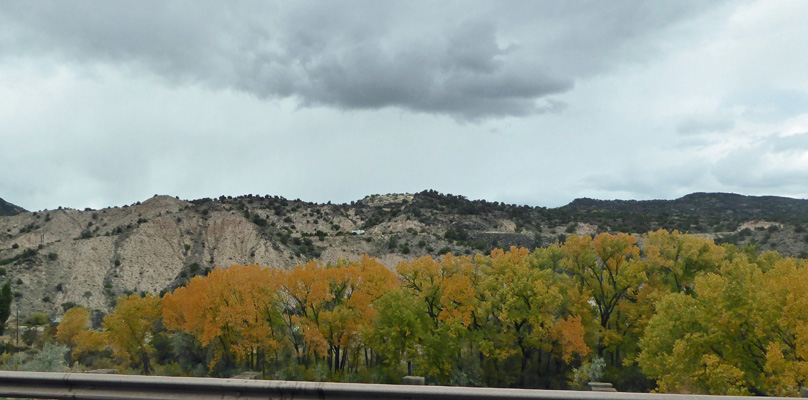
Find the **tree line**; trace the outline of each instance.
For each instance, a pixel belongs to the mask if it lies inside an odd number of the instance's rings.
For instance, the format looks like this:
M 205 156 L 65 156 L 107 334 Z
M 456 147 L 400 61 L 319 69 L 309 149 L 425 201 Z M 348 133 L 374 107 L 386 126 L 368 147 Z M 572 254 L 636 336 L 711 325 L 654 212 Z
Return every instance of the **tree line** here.
M 88 328 L 89 312 L 79 307 L 68 310 L 55 331 L 55 340 L 69 347 L 71 361 L 87 368 L 117 367 L 148 374 L 227 376 L 243 370 L 260 371 L 266 378 L 374 382 L 397 382 L 406 374 L 424 375 L 430 383 L 442 384 L 563 389 L 581 387 L 594 378 L 609 381 L 621 390 L 724 394 L 796 395 L 808 376 L 808 271 L 805 260 L 728 244 L 717 245 L 710 239 L 661 229 L 642 236 L 603 233 L 593 236 L 570 236 L 565 242 L 531 250 L 523 248 L 495 249 L 489 255 L 425 257 L 399 263 L 394 272 L 370 257 L 328 264 L 311 261 L 288 270 L 250 265 L 216 269 L 161 297 L 149 294 L 120 297 L 113 312 L 104 318 L 101 331 Z

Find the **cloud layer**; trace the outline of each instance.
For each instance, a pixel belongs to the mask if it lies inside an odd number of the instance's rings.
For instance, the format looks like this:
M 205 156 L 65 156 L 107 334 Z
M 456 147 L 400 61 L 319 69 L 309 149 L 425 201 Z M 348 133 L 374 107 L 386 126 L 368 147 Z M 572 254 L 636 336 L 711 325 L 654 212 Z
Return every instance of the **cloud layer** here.
M 4 25 L 12 27 L 2 39 L 5 57 L 34 53 L 57 54 L 61 62 L 109 63 L 136 70 L 141 68 L 175 82 L 195 82 L 247 92 L 262 98 L 294 98 L 303 106 L 324 106 L 345 109 L 377 109 L 390 107 L 469 120 L 557 112 L 564 108 L 564 103 L 552 97 L 572 90 L 576 80 L 599 72 L 625 60 L 642 59 L 657 50 L 653 40 L 658 33 L 705 8 L 704 2 L 679 2 L 653 5 L 638 1 L 557 3 L 553 2 L 479 2 L 436 4 L 432 2 L 306 2 L 302 3 L 145 1 L 125 4 L 89 1 L 42 3 L 10 1 L 1 12 Z
M 348 202 L 372 193 L 411 192 L 429 188 L 476 198 L 546 206 L 560 206 L 577 197 L 616 198 L 671 198 L 701 190 L 808 197 L 808 145 L 808 55 L 803 48 L 808 39 L 808 3 L 794 0 L 677 1 L 664 3 L 628 0 L 409 2 L 140 1 L 126 4 L 94 1 L 46 2 L 7 0 L 0 7 L 0 167 L 0 197 L 26 208 L 95 207 L 132 203 L 158 193 L 190 198 L 251 193 L 274 194 L 314 201 Z

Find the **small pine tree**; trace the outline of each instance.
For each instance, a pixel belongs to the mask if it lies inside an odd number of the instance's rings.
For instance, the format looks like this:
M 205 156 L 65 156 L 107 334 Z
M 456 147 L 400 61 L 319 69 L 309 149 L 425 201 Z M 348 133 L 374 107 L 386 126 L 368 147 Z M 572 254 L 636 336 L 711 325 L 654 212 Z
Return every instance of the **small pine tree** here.
M 12 294 L 10 281 L 6 281 L 6 282 L 0 290 L 0 336 L 5 332 L 6 322 L 10 315 L 10 309 L 13 298 Z

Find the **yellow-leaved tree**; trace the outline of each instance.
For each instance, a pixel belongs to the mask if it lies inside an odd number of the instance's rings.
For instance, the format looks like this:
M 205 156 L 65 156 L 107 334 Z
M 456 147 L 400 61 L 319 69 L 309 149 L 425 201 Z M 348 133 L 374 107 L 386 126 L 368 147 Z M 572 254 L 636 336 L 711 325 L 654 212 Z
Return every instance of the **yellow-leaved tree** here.
M 736 253 L 731 262 L 725 263 L 718 271 L 694 278 L 693 297 L 681 292 L 668 294 L 660 301 L 640 343 L 642 350 L 638 362 L 648 376 L 656 380 L 660 391 L 669 392 L 795 396 L 808 379 L 808 268 L 805 260 L 784 259 L 774 262 L 769 271 L 765 270 Z
M 601 330 L 601 335 L 597 350 L 600 355 L 607 353 L 611 356 L 608 360 L 614 366 L 621 365 L 624 345 L 633 345 L 623 341 L 631 322 L 622 308 L 628 303 L 634 302 L 641 287 L 647 280 L 646 272 L 647 264 L 640 260 L 636 237 L 624 233 L 617 234 L 601 233 L 594 237 L 586 236 L 580 237 L 574 235 L 568 238 L 562 247 L 565 257 L 562 262 L 566 272 L 572 276 L 578 284 L 579 290 L 589 294 L 596 310 Z
M 587 298 L 578 294 L 569 277 L 555 274 L 553 270 L 539 268 L 527 249 L 512 247 L 508 252 L 496 248 L 487 258 L 479 254 L 474 260 L 479 279 L 475 290 L 478 300 L 475 316 L 481 335 L 477 335 L 477 345 L 486 356 L 503 360 L 513 357 L 519 358 L 520 369 L 518 374 L 502 374 L 505 380 L 496 383 L 507 385 L 513 384 L 507 378 L 518 379 L 518 386 L 524 386 L 528 363 L 538 351 L 539 359 L 546 353 L 569 363 L 575 355 L 586 355 L 590 350 L 585 341 L 585 332 L 579 312 L 584 312 L 589 316 L 586 305 Z
M 107 346 L 104 337 L 101 332 L 92 329 L 88 329 L 89 321 L 89 313 L 84 307 L 73 307 L 66 312 L 59 323 L 55 337 L 58 342 L 66 345 L 70 348 L 72 360 L 76 361 L 80 359 L 82 355 L 102 350 Z
M 160 298 L 149 293 L 142 297 L 134 295 L 119 298 L 113 312 L 105 317 L 102 324 L 106 330 L 105 334 L 111 347 L 116 355 L 123 360 L 125 364 L 139 367 L 142 373 L 148 375 L 152 372 L 150 356 L 154 351 L 151 340 L 154 336 L 155 327 L 161 316 L 161 305 Z

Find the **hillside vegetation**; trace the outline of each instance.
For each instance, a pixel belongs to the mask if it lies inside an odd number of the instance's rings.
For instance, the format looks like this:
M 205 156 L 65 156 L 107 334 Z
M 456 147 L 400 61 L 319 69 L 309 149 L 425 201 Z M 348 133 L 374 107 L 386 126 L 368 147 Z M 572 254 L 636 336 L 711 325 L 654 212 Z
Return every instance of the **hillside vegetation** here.
M 488 254 L 494 248 L 524 247 L 530 250 L 563 241 L 569 234 L 592 235 L 602 232 L 639 234 L 656 229 L 678 230 L 741 246 L 751 244 L 762 250 L 776 250 L 786 255 L 806 256 L 808 201 L 774 197 L 751 197 L 729 194 L 695 194 L 671 201 L 604 201 L 581 199 L 556 209 L 512 205 L 426 191 L 415 194 L 372 195 L 350 204 L 318 204 L 272 196 L 246 196 L 186 201 L 161 195 L 127 206 L 84 211 L 62 208 L 0 217 L 0 277 L 10 281 L 22 316 L 41 311 L 55 317 L 74 303 L 102 313 L 110 311 L 115 299 L 122 295 L 145 293 L 161 294 L 219 266 L 256 264 L 287 269 L 310 260 L 335 263 L 339 260 L 357 260 L 366 253 L 389 267 L 424 256 Z

